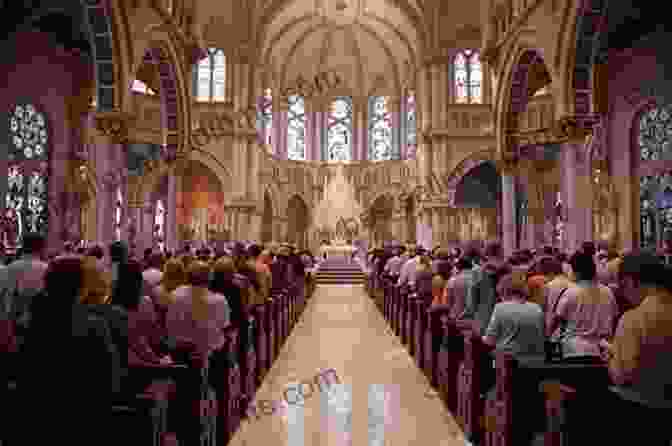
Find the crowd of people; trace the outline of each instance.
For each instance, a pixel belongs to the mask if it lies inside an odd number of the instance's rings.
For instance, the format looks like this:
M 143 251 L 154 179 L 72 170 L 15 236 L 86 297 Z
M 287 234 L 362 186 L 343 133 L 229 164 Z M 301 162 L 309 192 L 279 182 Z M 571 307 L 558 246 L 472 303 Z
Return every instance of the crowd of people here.
M 636 251 L 621 254 L 592 242 L 585 242 L 578 251 L 569 256 L 552 247 L 544 247 L 536 252 L 522 249 L 505 259 L 500 244 L 476 245 L 448 250 L 438 247 L 431 252 L 414 245 L 398 245 L 371 250 L 367 259 L 374 279 L 396 284 L 405 296 L 421 283 L 431 283 L 431 301 L 426 303 L 433 309 L 443 308 L 458 326 L 474 330 L 494 352 L 505 351 L 521 359 L 539 358 L 567 363 L 607 365 L 613 388 L 614 402 L 610 430 L 617 439 L 646 438 L 647 444 L 668 445 L 672 436 L 664 426 L 672 411 L 672 271 L 657 253 Z M 483 397 L 494 398 L 494 370 L 484 373 L 485 388 L 493 389 Z
M 188 246 L 178 253 L 166 253 L 148 249 L 141 258 L 134 258 L 123 241 L 113 242 L 106 251 L 101 245 L 77 250 L 67 243 L 62 254 L 46 258 L 44 236 L 28 232 L 23 236 L 21 252 L 0 268 L 0 351 L 17 352 L 15 363 L 1 365 L 3 375 L 14 374 L 22 404 L 16 409 L 26 411 L 16 417 L 17 422 L 30 423 L 19 429 L 23 438 L 19 444 L 39 444 L 26 437 L 45 433 L 30 428 L 31 420 L 41 419 L 49 423 L 50 439 L 94 439 L 93 433 L 106 428 L 104 424 L 113 401 L 141 391 L 151 379 L 140 374 L 128 374 L 129 366 L 166 365 L 207 357 L 224 346 L 226 328 L 240 327 L 239 349 L 248 348 L 245 326 L 252 307 L 266 303 L 273 286 L 271 266 L 281 258 L 289 267 L 286 274 L 301 278 L 314 267 L 314 260 L 309 251 L 299 251 L 287 244 L 265 247 L 254 244 L 233 243 L 230 249 L 217 251 L 204 247 L 194 251 Z M 60 419 L 59 407 L 67 411 Z

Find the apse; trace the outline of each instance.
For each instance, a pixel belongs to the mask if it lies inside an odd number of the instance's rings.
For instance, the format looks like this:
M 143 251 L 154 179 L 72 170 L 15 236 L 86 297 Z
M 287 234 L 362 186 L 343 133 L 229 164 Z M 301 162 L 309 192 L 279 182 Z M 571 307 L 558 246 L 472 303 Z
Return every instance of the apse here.
M 220 181 L 210 169 L 201 163 L 191 160 L 184 170 L 181 179 L 181 187 L 176 196 L 177 200 L 176 222 L 185 239 L 204 241 L 208 239 L 208 231 L 213 230 L 220 231 L 224 229 L 224 193 Z

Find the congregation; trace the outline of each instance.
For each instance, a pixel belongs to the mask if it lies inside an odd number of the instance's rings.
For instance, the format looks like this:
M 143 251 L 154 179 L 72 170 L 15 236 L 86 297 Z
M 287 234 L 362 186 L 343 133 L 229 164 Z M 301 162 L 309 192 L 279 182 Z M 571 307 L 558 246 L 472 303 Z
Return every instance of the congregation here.
M 637 250 L 620 255 L 605 245 L 586 242 L 570 257 L 551 247 L 517 251 L 506 259 L 498 243 L 469 245 L 449 251 L 439 247 L 430 252 L 421 247 L 392 244 L 387 248 L 369 251 L 370 272 L 369 291 L 390 324 L 439 393 L 447 408 L 456 415 L 469 439 L 476 444 L 528 444 L 536 438 L 543 438 L 545 444 L 574 445 L 608 443 L 631 444 L 646 438 L 646 444 L 669 445 L 671 436 L 665 426 L 672 409 L 670 355 L 672 351 L 671 271 L 658 253 Z M 541 388 L 548 390 L 547 408 L 571 394 L 575 400 L 560 427 L 548 428 L 558 412 L 545 412 Z M 518 365 L 513 366 L 499 357 L 510 359 Z
M 0 445 L 34 445 L 47 439 L 78 444 L 93 440 L 98 444 L 118 444 L 132 436 L 143 444 L 166 444 L 167 438 L 175 438 L 183 445 L 196 444 L 205 436 L 213 444 L 224 444 L 235 431 L 247 405 L 297 318 L 310 292 L 313 257 L 306 251 L 299 252 L 289 245 L 262 248 L 254 244 L 234 243 L 230 249 L 214 252 L 205 246 L 193 252 L 189 246 L 176 254 L 146 250 L 143 258 L 133 258 L 124 242 L 114 242 L 106 253 L 102 246 L 76 250 L 68 243 L 62 254 L 45 258 L 45 237 L 36 233 L 25 233 L 20 255 L 0 268 L 1 299 L 0 304 L 0 352 L 3 385 L 0 398 L 3 408 L 20 411 L 0 428 Z M 131 408 L 138 431 L 116 432 L 108 430 Z M 154 420 L 162 399 L 171 401 L 165 420 Z M 43 419 L 49 430 L 31 430 L 27 424 L 36 419 Z M 138 400 L 152 401 L 143 418 Z M 217 417 L 216 428 L 203 421 Z

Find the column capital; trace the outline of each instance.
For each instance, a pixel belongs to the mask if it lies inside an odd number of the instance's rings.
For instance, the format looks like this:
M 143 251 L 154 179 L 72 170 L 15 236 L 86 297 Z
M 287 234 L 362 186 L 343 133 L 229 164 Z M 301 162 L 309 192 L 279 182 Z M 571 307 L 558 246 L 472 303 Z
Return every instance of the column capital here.
M 117 110 L 101 112 L 96 112 L 94 116 L 95 125 L 98 132 L 111 138 L 114 143 L 124 143 L 128 138 L 129 129 L 132 123 L 136 118 L 135 116 L 128 113 Z

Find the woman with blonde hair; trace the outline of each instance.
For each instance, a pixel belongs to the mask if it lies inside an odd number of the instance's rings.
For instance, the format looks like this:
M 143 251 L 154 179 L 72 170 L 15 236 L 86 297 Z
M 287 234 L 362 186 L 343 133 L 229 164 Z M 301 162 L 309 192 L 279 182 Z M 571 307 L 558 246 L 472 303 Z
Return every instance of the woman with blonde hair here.
M 84 304 L 104 304 L 109 301 L 112 290 L 112 283 L 110 275 L 95 257 L 91 256 L 87 256 L 82 259 L 82 287 L 80 297 L 80 302 Z

